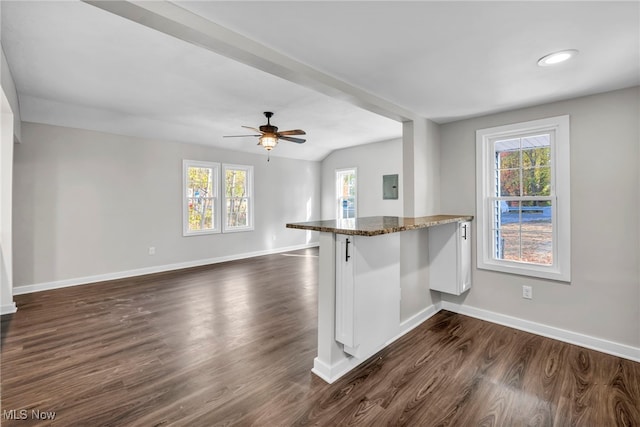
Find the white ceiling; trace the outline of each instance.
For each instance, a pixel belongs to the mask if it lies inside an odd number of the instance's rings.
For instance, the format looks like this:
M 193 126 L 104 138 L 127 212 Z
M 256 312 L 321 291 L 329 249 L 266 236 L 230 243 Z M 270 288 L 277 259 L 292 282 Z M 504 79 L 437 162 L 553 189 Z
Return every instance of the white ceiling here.
M 441 123 L 458 119 L 616 89 L 640 84 L 640 2 L 517 2 L 335 1 L 233 2 L 178 1 L 179 6 L 257 42 L 303 66 L 308 66 L 348 88 L 392 106 Z M 3 0 L 0 5 L 2 16 L 1 41 L 18 90 L 22 119 L 143 137 L 200 143 L 258 153 L 254 138 L 222 139 L 222 135 L 244 134 L 241 125 L 257 126 L 264 123 L 263 111 L 275 111 L 273 122 L 282 129 L 301 128 L 308 132 L 308 143 L 301 145 L 281 142 L 272 155 L 318 160 L 337 148 L 400 137 L 401 124 L 311 89 L 283 79 L 85 3 L 73 1 L 19 2 Z M 537 67 L 536 60 L 545 54 L 567 48 L 581 50 L 573 61 L 556 67 Z M 279 70 L 278 74 L 297 81 L 296 73 Z

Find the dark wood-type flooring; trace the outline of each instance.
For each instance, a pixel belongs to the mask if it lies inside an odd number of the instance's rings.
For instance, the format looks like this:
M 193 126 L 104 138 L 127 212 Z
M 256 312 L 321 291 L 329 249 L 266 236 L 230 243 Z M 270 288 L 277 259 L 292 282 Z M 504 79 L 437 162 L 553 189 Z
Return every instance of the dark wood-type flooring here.
M 312 249 L 185 270 L 17 296 L 18 313 L 2 318 L 1 404 L 3 415 L 2 426 L 52 425 L 61 426 L 196 426 L 241 425 L 273 426 L 306 425 L 335 426 L 351 425 L 468 426 L 640 426 L 640 364 L 516 330 L 444 311 L 439 313 L 331 386 L 311 374 L 316 344 L 318 250 Z M 56 412 L 54 422 L 33 420 L 31 410 Z M 26 414 L 27 420 L 7 420 Z

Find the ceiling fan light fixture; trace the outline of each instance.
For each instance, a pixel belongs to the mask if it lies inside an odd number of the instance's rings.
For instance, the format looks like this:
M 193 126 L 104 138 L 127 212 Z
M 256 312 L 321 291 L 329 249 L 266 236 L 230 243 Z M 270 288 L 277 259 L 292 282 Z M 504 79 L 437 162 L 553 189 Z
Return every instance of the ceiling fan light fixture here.
M 568 60 L 579 53 L 579 51 L 574 49 L 567 49 L 569 50 L 558 51 L 544 56 L 538 60 L 538 65 L 543 67 L 556 65 Z
M 259 138 L 259 142 L 267 151 L 271 151 L 278 143 L 278 138 L 272 135 L 266 134 Z
M 271 112 L 264 112 L 264 114 L 267 119 L 267 124 L 263 125 L 258 128 L 247 126 L 241 126 L 244 128 L 251 130 L 258 134 L 250 135 L 226 135 L 222 137 L 259 137 L 258 145 L 261 145 L 268 153 L 275 148 L 280 140 L 301 144 L 307 140 L 294 136 L 302 135 L 306 135 L 306 131 L 299 129 L 294 129 L 282 131 L 278 131 L 278 127 L 270 124 L 270 119 L 274 114 Z

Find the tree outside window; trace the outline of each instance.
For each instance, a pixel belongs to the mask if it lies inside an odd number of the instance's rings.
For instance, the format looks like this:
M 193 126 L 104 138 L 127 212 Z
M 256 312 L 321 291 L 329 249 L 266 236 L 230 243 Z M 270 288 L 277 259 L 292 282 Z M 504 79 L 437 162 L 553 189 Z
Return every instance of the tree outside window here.
M 477 216 L 477 268 L 570 282 L 571 273 L 570 264 L 570 116 L 558 116 L 476 130 Z
M 224 205 L 225 213 L 224 231 L 240 231 L 253 229 L 252 218 L 252 205 L 253 167 L 241 165 L 223 165 L 223 173 L 225 184 Z
M 183 164 L 184 184 L 184 218 L 183 235 L 203 234 L 219 232 L 218 184 L 219 164 L 208 162 L 184 160 Z
M 498 140 L 494 143 L 496 159 L 496 175 L 498 184 L 496 188 L 496 227 L 495 232 L 496 240 L 496 258 L 501 259 L 546 265 L 553 265 L 553 235 L 552 214 L 553 204 L 551 199 L 550 134 L 543 134 L 526 137 Z

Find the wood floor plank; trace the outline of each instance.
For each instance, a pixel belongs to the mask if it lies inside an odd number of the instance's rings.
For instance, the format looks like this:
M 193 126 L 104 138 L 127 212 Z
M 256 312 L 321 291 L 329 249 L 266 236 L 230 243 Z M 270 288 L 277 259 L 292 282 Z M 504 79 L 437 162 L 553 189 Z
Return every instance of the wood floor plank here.
M 17 296 L 18 313 L 2 317 L 1 402 L 2 426 L 308 426 L 604 426 L 640 426 L 640 364 L 443 310 L 330 386 L 310 372 L 316 352 L 318 252 L 316 248 L 196 268 Z M 55 411 L 55 420 L 32 419 L 30 410 Z M 13 411 L 28 410 L 29 420 L 10 419 Z

